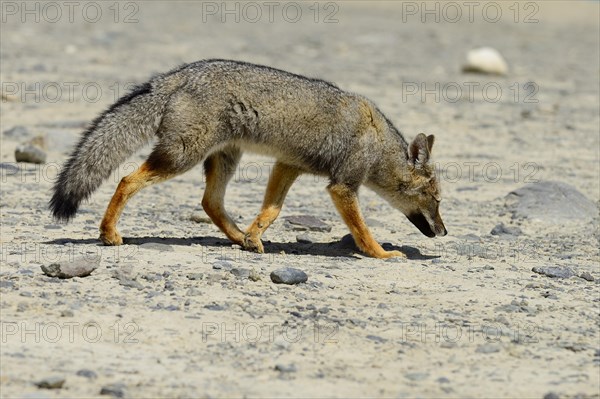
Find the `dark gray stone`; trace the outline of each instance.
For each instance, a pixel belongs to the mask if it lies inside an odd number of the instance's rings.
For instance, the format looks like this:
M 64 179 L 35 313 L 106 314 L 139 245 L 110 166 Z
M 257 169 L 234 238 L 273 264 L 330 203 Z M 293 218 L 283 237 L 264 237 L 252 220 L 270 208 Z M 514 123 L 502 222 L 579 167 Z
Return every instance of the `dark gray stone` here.
M 230 270 L 230 273 L 237 277 L 237 278 L 244 279 L 248 279 L 250 276 L 251 271 L 249 269 L 243 268 L 234 268 Z
M 35 383 L 36 386 L 43 389 L 61 389 L 64 384 L 66 380 L 64 377 L 60 377 L 54 376 L 55 377 L 51 377 L 45 378 Z
M 591 273 L 587 272 L 583 272 L 578 276 L 581 278 L 587 281 L 593 282 L 595 280 Z
M 224 269 L 225 270 L 230 270 L 234 267 L 230 263 L 224 260 L 220 260 L 216 262 L 214 262 L 212 267 L 213 269 L 218 270 Z
M 270 277 L 273 282 L 279 284 L 286 284 L 290 285 L 302 283 L 306 282 L 308 278 L 307 274 L 301 270 L 293 268 L 281 268 L 271 272 Z
M 534 183 L 528 184 L 508 194 L 506 198 L 506 205 L 512 213 L 513 218 L 518 219 L 535 219 L 556 224 L 568 221 L 587 221 L 599 216 L 597 205 L 586 197 L 574 187 L 565 183 L 554 181 L 541 181 Z
M 360 251 L 355 242 L 354 239 L 351 234 L 346 234 L 348 235 L 343 236 L 339 243 L 340 247 L 344 249 L 348 249 L 354 251 Z
M 47 155 L 45 151 L 38 147 L 31 144 L 24 144 L 16 147 L 15 152 L 15 160 L 18 162 L 22 162 L 38 164 L 42 164 L 46 162 Z
M 493 235 L 501 236 L 503 235 L 514 236 L 518 236 L 522 234 L 522 230 L 518 227 L 514 226 L 507 226 L 503 224 L 505 223 L 500 223 L 493 228 L 490 233 Z
M 85 277 L 90 275 L 94 270 L 98 268 L 100 261 L 100 257 L 96 257 L 95 259 L 89 259 L 85 257 L 75 258 L 73 261 L 66 261 L 59 263 L 53 263 L 48 266 L 42 265 L 41 268 L 45 275 L 52 277 L 57 277 L 61 279 L 66 279 L 76 277 Z
M 293 216 L 288 216 L 284 218 L 291 229 L 295 230 L 306 231 L 306 230 L 322 232 L 331 232 L 331 227 L 319 219 L 313 216 L 305 215 L 295 215 Z
M 88 369 L 81 369 L 77 371 L 76 375 L 90 379 L 95 379 L 98 377 L 96 373 L 92 370 Z
M 113 383 L 115 384 L 110 384 L 106 385 L 101 388 L 100 395 L 105 395 L 114 397 L 121 398 L 125 396 L 125 388 L 126 388 L 125 384 L 121 383 Z
M 278 364 L 275 366 L 275 370 L 280 372 L 283 373 L 292 373 L 297 371 L 297 369 L 295 365 L 293 364 L 286 365 L 282 364 Z
M 553 392 L 549 392 L 544 395 L 543 399 L 560 399 L 559 395 L 557 393 Z
M 575 275 L 573 271 L 569 267 L 559 266 L 543 266 L 539 267 L 533 267 L 532 270 L 533 272 L 553 278 L 569 278 Z
M 0 288 L 7 288 L 14 289 L 15 287 L 15 286 L 14 282 L 10 281 L 3 280 L 1 281 L 0 282 Z

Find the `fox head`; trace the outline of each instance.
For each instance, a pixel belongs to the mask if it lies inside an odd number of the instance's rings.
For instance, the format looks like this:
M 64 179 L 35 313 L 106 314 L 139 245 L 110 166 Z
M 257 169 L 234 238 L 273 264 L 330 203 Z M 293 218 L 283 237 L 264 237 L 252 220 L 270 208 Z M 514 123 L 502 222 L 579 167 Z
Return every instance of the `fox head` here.
M 419 133 L 408 147 L 406 157 L 407 165 L 400 159 L 393 161 L 398 167 L 388 170 L 389 175 L 385 177 L 385 189 L 380 191 L 391 204 L 402 212 L 423 234 L 429 237 L 445 236 L 447 232 L 439 212 L 439 207 L 441 199 L 439 184 L 435 174 L 435 168 L 430 162 L 430 156 L 435 136 Z

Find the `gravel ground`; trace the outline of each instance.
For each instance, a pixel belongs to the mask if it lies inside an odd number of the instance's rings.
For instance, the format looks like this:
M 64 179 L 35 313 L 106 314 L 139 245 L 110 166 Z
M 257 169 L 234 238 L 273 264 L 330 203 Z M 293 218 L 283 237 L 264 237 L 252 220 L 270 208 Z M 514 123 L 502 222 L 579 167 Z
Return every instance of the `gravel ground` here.
M 420 2 L 370 2 L 304 3 L 298 15 L 295 3 L 148 2 L 80 3 L 70 12 L 67 3 L 27 3 L 34 11 L 26 13 L 22 2 L 2 2 L 1 236 L 1 397 L 7 397 L 265 397 L 415 397 L 598 398 L 600 386 L 599 202 L 600 198 L 599 31 L 597 2 L 478 3 L 471 10 L 463 3 L 427 3 L 433 14 Z M 327 80 L 373 99 L 409 140 L 420 132 L 437 135 L 433 156 L 439 167 L 444 199 L 441 210 L 449 235 L 435 240 L 424 237 L 401 214 L 367 189 L 361 191 L 361 207 L 376 239 L 387 249 L 398 248 L 408 253 L 408 259 L 375 260 L 357 253 L 327 194 L 325 179 L 305 175 L 292 187 L 280 219 L 265 233 L 265 255 L 247 253 L 232 245 L 207 218 L 200 205 L 204 184 L 201 166 L 171 181 L 142 190 L 128 205 L 119 226 L 126 245 L 106 248 L 98 242 L 98 224 L 119 180 L 141 163 L 149 149 L 133 156 L 91 197 L 71 224 L 57 225 L 46 210 L 53 178 L 86 124 L 132 85 L 179 64 L 206 58 L 228 58 L 260 63 Z M 249 154 L 244 157 L 228 190 L 226 206 L 240 226 L 248 226 L 259 209 L 272 160 Z M 497 48 L 509 65 L 506 77 L 461 72 L 467 51 L 482 45 Z M 38 135 L 46 156 L 45 164 L 15 163 L 15 149 Z M 46 276 L 40 269 L 53 264 L 91 268 L 91 275 L 66 279 Z M 307 274 L 307 282 L 291 285 L 272 283 L 271 273 L 280 268 L 295 268 Z M 323 223 L 301 225 L 309 215 Z M 497 23 L 494 6 L 502 4 Z M 293 215 L 300 224 L 285 221 Z

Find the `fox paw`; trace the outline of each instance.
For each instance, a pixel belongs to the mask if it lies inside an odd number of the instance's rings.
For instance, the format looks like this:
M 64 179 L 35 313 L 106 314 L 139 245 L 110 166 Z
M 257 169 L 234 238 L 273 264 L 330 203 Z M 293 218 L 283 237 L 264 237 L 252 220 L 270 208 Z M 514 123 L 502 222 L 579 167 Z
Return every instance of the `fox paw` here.
M 385 251 L 376 255 L 377 258 L 385 259 L 389 258 L 396 257 L 406 258 L 406 255 L 399 251 L 396 250 L 392 251 Z
M 112 231 L 114 232 L 101 232 L 99 239 L 106 245 L 109 246 L 115 246 L 122 245 L 123 241 L 121 236 L 120 235 L 117 231 Z
M 247 250 L 259 253 L 264 253 L 264 248 L 260 238 L 256 237 L 253 237 L 251 234 L 247 233 L 244 238 L 243 244 L 243 248 Z

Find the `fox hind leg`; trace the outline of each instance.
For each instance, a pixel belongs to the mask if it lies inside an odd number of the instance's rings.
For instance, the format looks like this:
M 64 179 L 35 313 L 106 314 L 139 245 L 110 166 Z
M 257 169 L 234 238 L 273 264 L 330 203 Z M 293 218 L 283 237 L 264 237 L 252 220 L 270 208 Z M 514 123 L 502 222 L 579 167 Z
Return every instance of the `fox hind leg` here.
M 135 171 L 122 179 L 117 188 L 108 206 L 100 226 L 100 240 L 106 245 L 121 245 L 123 241 L 116 228 L 117 223 L 128 200 L 144 187 L 166 180 L 178 174 L 153 166 L 152 162 L 146 161 Z
M 265 252 L 261 240 L 261 236 L 278 216 L 280 212 L 286 196 L 292 184 L 301 173 L 300 170 L 292 166 L 277 162 L 274 166 L 270 176 L 261 211 L 246 232 L 243 248 L 261 253 Z
M 227 184 L 233 175 L 236 167 L 241 157 L 241 152 L 239 148 L 234 146 L 229 146 L 211 155 L 204 161 L 204 167 L 206 179 L 205 191 L 203 196 L 202 203 L 203 208 L 213 222 L 232 242 L 243 246 L 244 234 L 228 214 L 224 207 L 224 198 Z

